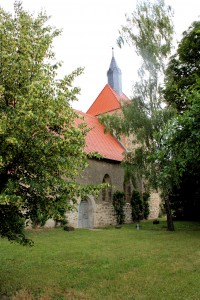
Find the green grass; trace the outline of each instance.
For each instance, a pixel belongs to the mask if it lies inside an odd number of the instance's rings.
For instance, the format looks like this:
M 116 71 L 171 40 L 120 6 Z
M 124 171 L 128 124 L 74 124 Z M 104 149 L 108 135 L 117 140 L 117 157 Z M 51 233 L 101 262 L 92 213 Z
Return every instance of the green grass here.
M 153 225 L 152 221 L 142 222 L 142 228 L 137 231 L 134 224 L 122 226 L 121 230 L 113 227 L 101 230 L 76 230 L 72 232 L 67 232 L 61 229 L 29 231 L 28 236 L 34 240 L 35 245 L 31 248 L 9 243 L 5 240 L 0 240 L 0 300 L 3 295 L 15 300 L 30 300 L 34 299 L 47 300 L 82 299 L 145 300 L 168 300 L 172 299 L 177 300 L 196 300 L 200 299 L 200 223 L 180 222 L 175 222 L 176 232 L 166 232 L 166 221 L 161 221 L 159 225 Z

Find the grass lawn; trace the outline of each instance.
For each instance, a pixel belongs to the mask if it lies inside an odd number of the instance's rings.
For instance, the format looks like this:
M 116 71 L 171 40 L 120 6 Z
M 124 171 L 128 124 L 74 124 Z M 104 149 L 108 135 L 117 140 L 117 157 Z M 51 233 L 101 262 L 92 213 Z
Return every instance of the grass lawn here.
M 167 232 L 165 226 L 167 222 L 161 221 L 159 225 L 153 225 L 151 220 L 141 223 L 142 228 L 137 231 L 134 224 L 125 225 L 120 229 L 110 227 L 106 229 L 94 230 L 78 229 L 72 232 L 67 232 L 62 229 L 40 230 L 28 232 L 28 236 L 34 240 L 35 245 L 31 247 L 25 247 L 0 239 L 0 299 L 25 300 L 33 300 L 37 299 L 44 300 L 81 299 L 144 300 L 168 300 L 172 299 L 177 300 L 200 300 L 200 223 L 182 222 L 175 222 L 176 232 Z

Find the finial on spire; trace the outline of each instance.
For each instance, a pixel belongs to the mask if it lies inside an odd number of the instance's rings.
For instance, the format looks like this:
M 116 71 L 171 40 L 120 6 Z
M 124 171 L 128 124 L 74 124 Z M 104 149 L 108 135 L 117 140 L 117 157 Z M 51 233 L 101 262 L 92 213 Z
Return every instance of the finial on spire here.
M 112 57 L 114 57 L 114 47 L 112 47 Z

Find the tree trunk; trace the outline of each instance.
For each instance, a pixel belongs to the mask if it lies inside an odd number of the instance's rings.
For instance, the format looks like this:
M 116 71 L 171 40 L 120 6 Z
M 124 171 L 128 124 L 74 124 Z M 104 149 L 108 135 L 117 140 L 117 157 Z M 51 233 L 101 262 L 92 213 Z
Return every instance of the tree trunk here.
M 165 205 L 167 217 L 167 230 L 171 231 L 175 231 L 173 220 L 171 211 L 170 202 L 169 195 L 168 195 L 166 196 L 165 197 Z

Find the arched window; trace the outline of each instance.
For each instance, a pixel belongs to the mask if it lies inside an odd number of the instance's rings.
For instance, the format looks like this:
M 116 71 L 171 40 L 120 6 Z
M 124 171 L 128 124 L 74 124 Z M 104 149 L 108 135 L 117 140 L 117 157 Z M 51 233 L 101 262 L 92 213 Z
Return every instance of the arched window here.
M 109 187 L 104 188 L 102 191 L 102 201 L 111 201 L 112 196 L 112 192 L 111 179 L 109 175 L 107 174 L 105 174 L 105 175 L 102 182 L 105 183 L 109 184 Z
M 125 199 L 126 202 L 130 202 L 131 200 L 131 185 L 130 180 L 126 181 L 125 181 L 123 185 L 124 189 Z

